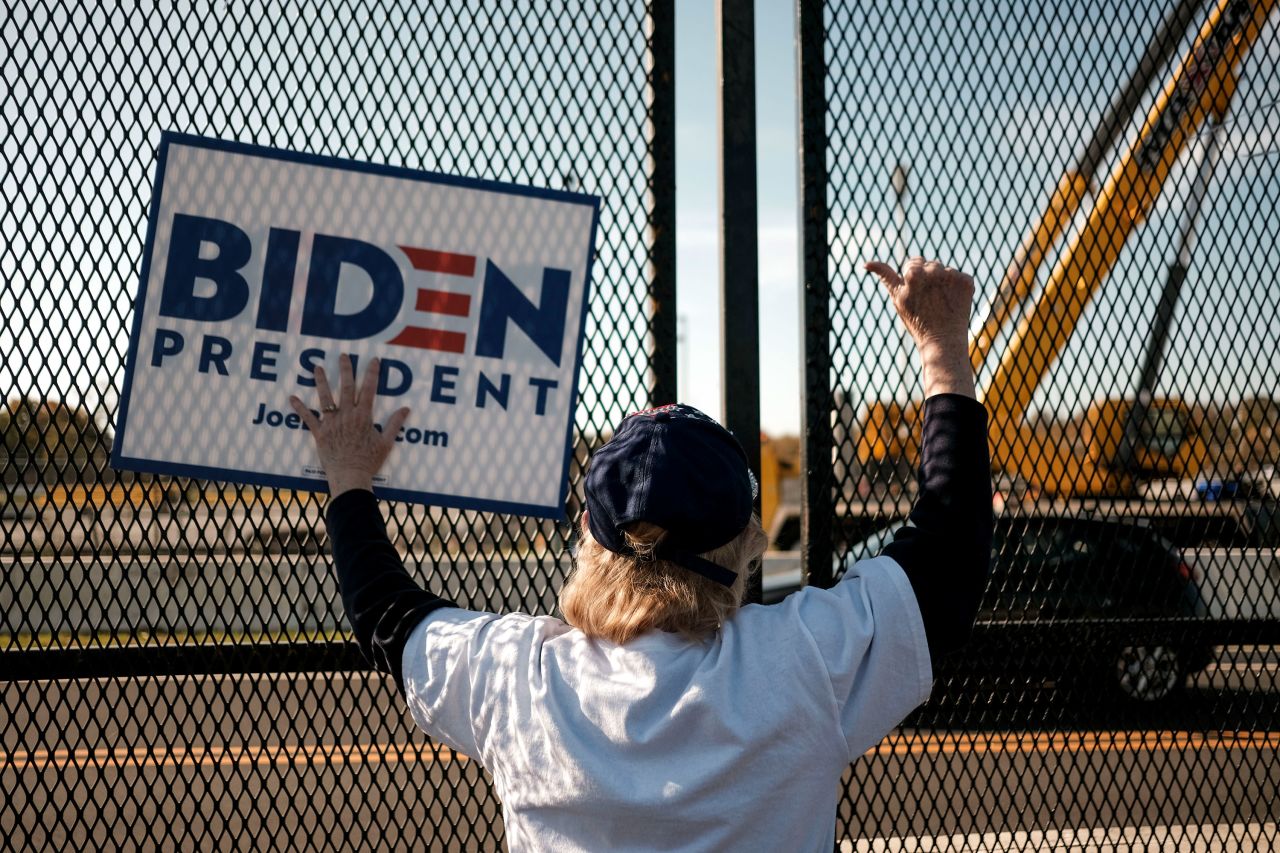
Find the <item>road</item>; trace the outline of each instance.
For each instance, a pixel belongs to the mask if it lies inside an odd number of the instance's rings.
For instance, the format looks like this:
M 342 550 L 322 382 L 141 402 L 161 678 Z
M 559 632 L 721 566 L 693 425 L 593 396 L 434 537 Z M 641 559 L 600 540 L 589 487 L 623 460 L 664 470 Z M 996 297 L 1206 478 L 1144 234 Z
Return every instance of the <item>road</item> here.
M 386 679 L 358 673 L 275 676 L 226 676 L 0 683 L 0 715 L 6 718 L 0 750 L 0 838 L 13 849 L 128 847 L 175 849 L 329 849 L 415 847 L 442 850 L 496 849 L 501 841 L 499 806 L 479 765 L 417 735 Z M 1184 701 L 1162 713 L 1153 731 L 1131 711 L 1063 706 L 1050 696 L 1000 702 L 1021 706 L 1036 728 L 983 724 L 979 714 L 964 731 L 929 727 L 928 709 L 849 768 L 839 830 L 866 850 L 874 839 L 951 837 L 956 849 L 979 849 L 975 836 L 1063 839 L 1063 832 L 1116 831 L 1131 827 L 1189 827 L 1178 838 L 1195 840 L 1200 826 L 1229 827 L 1261 822 L 1263 838 L 1280 843 L 1274 825 L 1280 780 L 1280 731 L 1248 731 L 1261 720 L 1274 720 L 1280 701 L 1273 658 L 1241 668 L 1229 659 L 1203 676 Z M 941 699 L 936 713 L 954 712 L 955 700 Z
M 389 680 L 369 675 L 348 673 L 275 676 L 220 676 L 7 683 L 0 686 L 0 715 L 7 715 L 0 752 L 0 834 L 17 849 L 125 847 L 131 849 L 352 849 L 420 846 L 454 850 L 495 849 L 501 834 L 498 806 L 477 763 L 426 743 L 402 712 Z

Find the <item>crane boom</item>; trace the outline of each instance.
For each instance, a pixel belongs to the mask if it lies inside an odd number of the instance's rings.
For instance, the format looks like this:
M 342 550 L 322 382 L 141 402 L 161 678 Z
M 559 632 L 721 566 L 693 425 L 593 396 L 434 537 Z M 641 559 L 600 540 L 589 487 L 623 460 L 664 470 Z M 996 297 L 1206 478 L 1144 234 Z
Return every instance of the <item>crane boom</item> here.
M 971 363 L 975 373 L 981 369 L 999 333 L 1019 305 L 1030 295 L 1037 271 L 1050 247 L 1056 244 L 1078 211 L 1093 185 L 1104 154 L 1114 146 L 1143 94 L 1149 89 L 1156 73 L 1168 61 L 1181 37 L 1190 27 L 1205 0 L 1180 0 L 1151 38 L 1133 74 L 1090 135 L 1090 141 L 1072 166 L 1061 178 L 1045 209 L 1019 247 L 996 292 L 982 326 L 972 339 L 970 346 Z
M 1123 476 L 1089 463 L 1066 447 L 1039 442 L 1023 416 L 1049 368 L 1062 353 L 1082 313 L 1115 264 L 1128 237 L 1149 213 L 1182 149 L 1211 112 L 1223 111 L 1233 92 L 1236 65 L 1255 42 L 1278 0 L 1219 0 L 1178 70 L 1148 113 L 1141 132 L 1102 187 L 1085 223 L 1069 242 L 1035 305 L 1021 320 L 998 364 L 981 391 L 997 435 L 992 448 L 993 461 L 1007 472 L 1019 474 L 1052 494 L 1110 494 L 1129 490 Z

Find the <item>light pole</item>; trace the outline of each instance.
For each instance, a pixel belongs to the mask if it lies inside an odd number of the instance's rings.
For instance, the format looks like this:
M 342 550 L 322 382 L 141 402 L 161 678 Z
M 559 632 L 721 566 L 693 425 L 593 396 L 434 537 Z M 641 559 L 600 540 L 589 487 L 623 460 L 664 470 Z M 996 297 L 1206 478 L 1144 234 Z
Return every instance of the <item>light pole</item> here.
M 688 378 L 690 374 L 688 369 L 689 359 L 689 345 L 687 329 L 687 315 L 679 314 L 677 318 L 677 344 L 679 357 L 678 386 L 677 400 L 683 402 L 689 398 Z
M 905 264 L 908 257 L 908 245 L 906 213 L 906 204 L 909 194 L 909 184 L 910 164 L 905 161 L 897 161 L 891 175 L 891 185 L 895 195 L 894 215 L 895 223 L 896 260 L 899 267 Z M 898 328 L 898 364 L 900 373 L 894 397 L 900 404 L 906 405 L 911 397 L 909 386 L 912 374 L 911 359 L 912 349 L 903 330 Z
M 896 163 L 891 176 L 891 184 L 895 194 L 895 215 L 897 251 L 897 260 L 899 264 L 905 263 L 908 256 L 907 252 L 908 240 L 906 232 L 906 202 L 909 195 L 909 189 L 908 182 L 910 170 L 909 162 L 900 161 Z

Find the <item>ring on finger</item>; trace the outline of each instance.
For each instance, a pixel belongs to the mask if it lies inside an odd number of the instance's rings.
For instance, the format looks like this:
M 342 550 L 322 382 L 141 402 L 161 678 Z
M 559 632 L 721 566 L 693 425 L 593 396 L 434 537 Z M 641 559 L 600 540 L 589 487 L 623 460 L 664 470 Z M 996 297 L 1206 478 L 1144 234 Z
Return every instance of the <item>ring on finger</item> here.
M 333 413 L 338 412 L 340 408 L 337 404 L 331 403 L 322 407 L 322 412 L 327 413 Z

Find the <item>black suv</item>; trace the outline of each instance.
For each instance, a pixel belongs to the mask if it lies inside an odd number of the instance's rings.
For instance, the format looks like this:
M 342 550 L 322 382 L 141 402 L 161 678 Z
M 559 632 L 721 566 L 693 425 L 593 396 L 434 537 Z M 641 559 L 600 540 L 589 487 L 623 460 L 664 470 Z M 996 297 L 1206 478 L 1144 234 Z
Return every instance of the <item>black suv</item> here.
M 1011 677 L 1014 684 L 1072 680 L 1101 688 L 1105 693 L 1138 701 L 1156 701 L 1169 697 L 1185 684 L 1189 675 L 1207 666 L 1213 648 L 1200 640 L 1188 621 L 1204 617 L 1205 610 L 1193 569 L 1182 560 L 1180 552 L 1146 526 L 1120 520 L 1038 515 L 1002 517 L 996 520 L 990 574 L 972 640 L 963 650 L 944 659 L 934 668 L 937 679 L 961 687 L 970 680 Z M 878 554 L 900 525 L 892 526 L 851 547 L 845 564 Z M 778 601 L 797 587 L 795 579 L 765 579 L 765 603 Z

